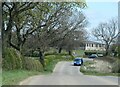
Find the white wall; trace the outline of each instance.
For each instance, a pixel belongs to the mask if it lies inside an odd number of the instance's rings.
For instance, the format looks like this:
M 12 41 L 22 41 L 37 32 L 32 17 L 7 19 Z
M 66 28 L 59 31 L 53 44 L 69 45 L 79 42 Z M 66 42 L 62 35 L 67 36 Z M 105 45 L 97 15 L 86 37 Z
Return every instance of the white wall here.
M 100 47 L 98 45 L 96 48 L 96 43 L 95 45 L 94 43 L 92 48 L 92 44 L 88 44 L 88 47 L 86 43 L 85 50 L 94 50 L 105 51 L 105 45 Z

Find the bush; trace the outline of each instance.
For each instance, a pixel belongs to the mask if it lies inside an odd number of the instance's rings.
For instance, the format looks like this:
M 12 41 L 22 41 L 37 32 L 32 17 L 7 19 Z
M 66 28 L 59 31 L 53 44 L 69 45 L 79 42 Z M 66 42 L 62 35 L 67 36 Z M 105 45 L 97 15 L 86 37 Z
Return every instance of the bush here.
M 44 55 L 46 56 L 53 55 L 58 55 L 58 53 L 45 53 Z
M 48 65 L 55 60 L 60 60 L 58 61 L 67 60 L 73 60 L 74 58 L 74 56 L 70 55 L 66 54 L 68 55 L 64 54 L 58 54 L 56 55 L 49 55 L 45 56 L 45 65 L 47 66 Z
M 24 62 L 23 63 L 25 71 L 26 70 L 39 71 L 43 71 L 43 69 L 42 64 L 38 61 L 40 60 L 33 59 L 29 57 L 29 59 L 27 56 L 25 59 L 24 57 Z
M 5 48 L 3 52 L 3 66 L 2 66 L 4 70 L 10 70 L 21 69 L 30 70 L 43 71 L 43 69 L 42 65 L 39 61 L 39 60 L 34 59 L 26 57 L 23 57 L 19 52 L 12 48 Z
M 92 54 L 96 54 L 98 52 L 84 52 L 86 56 L 87 55 L 88 56 Z
M 112 68 L 112 72 L 115 73 L 120 73 L 120 60 L 118 58 L 113 64 Z
M 21 57 L 23 56 L 18 55 L 16 51 L 17 50 L 15 50 L 11 48 L 5 48 L 3 52 L 3 69 L 8 70 L 18 69 L 22 69 L 22 62 Z
M 86 51 L 84 52 L 85 56 L 90 56 L 92 54 L 101 54 L 105 55 L 105 52 L 101 52 L 93 51 Z
M 24 54 L 24 56 L 31 57 L 39 57 L 39 52 L 38 51 L 28 50 L 30 51 L 26 51 Z
M 45 66 L 49 65 L 51 61 L 52 62 L 54 59 L 55 61 L 55 55 L 48 55 L 50 56 L 45 56 L 45 61 L 44 59 L 45 63 Z

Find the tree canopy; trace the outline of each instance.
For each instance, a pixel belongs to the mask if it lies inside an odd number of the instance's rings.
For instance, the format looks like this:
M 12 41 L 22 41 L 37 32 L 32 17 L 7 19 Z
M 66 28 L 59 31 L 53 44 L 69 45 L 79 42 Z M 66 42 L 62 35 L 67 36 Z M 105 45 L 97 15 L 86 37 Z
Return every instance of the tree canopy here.
M 116 41 L 116 39 L 120 33 L 118 29 L 118 23 L 117 18 L 114 18 L 108 21 L 109 22 L 101 23 L 97 26 L 99 27 L 94 28 L 93 30 L 93 34 L 98 40 L 103 41 L 104 41 L 104 43 L 106 44 L 106 48 L 105 46 L 106 50 L 106 55 L 108 55 L 109 50 L 111 43 L 113 43 L 115 39 Z

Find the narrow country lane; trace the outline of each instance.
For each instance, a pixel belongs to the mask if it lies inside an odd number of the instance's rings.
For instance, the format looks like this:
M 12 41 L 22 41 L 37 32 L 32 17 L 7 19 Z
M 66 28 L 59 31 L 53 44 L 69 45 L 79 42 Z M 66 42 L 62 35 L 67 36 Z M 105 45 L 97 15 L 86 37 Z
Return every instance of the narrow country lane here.
M 79 72 L 80 66 L 74 66 L 73 67 L 72 62 L 61 61 L 63 62 L 59 62 L 56 66 L 52 74 L 44 75 L 40 75 L 31 77 L 21 82 L 20 85 L 118 85 L 118 77 L 110 76 L 93 76 L 83 75 L 83 74 Z

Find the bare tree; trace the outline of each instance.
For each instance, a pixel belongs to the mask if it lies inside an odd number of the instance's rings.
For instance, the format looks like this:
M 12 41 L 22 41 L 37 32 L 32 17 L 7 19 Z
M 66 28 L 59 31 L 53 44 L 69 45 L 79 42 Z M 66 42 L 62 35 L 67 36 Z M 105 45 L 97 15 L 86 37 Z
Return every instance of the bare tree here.
M 25 39 L 23 40 L 20 38 L 21 34 L 20 36 L 20 31 L 23 26 L 25 25 L 26 21 L 22 19 L 26 19 L 25 16 L 26 16 L 25 13 L 27 11 L 34 8 L 38 3 L 26 2 L 25 3 L 19 2 L 14 3 L 16 2 L 3 2 L 2 5 L 3 21 L 2 19 L 3 27 L 2 25 L 3 29 L 2 29 L 4 40 L 3 42 L 6 42 L 6 44 L 9 48 L 10 46 L 16 48 L 14 49 L 20 50 L 20 45 L 24 43 Z M 18 41 L 17 45 L 13 43 L 12 42 L 12 32 L 15 31 L 17 32 L 17 37 Z M 23 14 L 24 12 L 24 16 Z
M 118 22 L 116 18 L 113 18 L 113 19 L 105 23 L 100 23 L 97 28 L 94 28 L 92 32 L 93 32 L 93 34 L 97 39 L 98 40 L 102 41 L 107 45 L 105 47 L 106 51 L 106 55 L 108 55 L 110 46 L 113 41 L 114 43 L 114 39 L 115 41 L 116 39 L 120 33 L 118 29 Z
M 3 41 L 7 44 L 4 44 L 8 47 L 12 47 L 20 51 L 21 52 L 23 52 L 24 45 L 27 40 L 27 39 L 31 38 L 34 42 L 30 44 L 32 49 L 33 45 L 35 46 L 34 49 L 37 50 L 35 49 L 39 50 L 40 57 L 40 61 L 42 57 L 44 61 L 44 52 L 49 48 L 52 43 L 56 43 L 56 40 L 63 39 L 72 31 L 76 29 L 78 29 L 78 27 L 82 27 L 83 26 L 82 22 L 83 23 L 85 18 L 83 14 L 79 14 L 80 20 L 74 23 L 74 22 L 69 23 L 68 20 L 72 13 L 73 9 L 77 9 L 78 8 L 80 9 L 84 7 L 84 4 L 82 7 L 82 4 L 78 3 L 68 3 L 50 2 L 40 3 L 36 2 L 37 3 L 29 2 L 5 2 L 2 4 L 3 14 L 3 35 L 5 40 Z M 65 23 L 64 25 L 68 27 L 63 27 L 63 23 Z M 72 25 L 72 26 L 70 25 L 71 23 Z M 56 34 L 60 33 L 59 34 L 59 35 Z M 63 19 L 65 18 L 66 20 Z M 62 32 L 57 32 L 60 31 Z M 62 39 L 61 37 L 62 34 Z M 29 46 L 29 43 L 28 44 Z
M 62 49 L 66 49 L 69 53 L 70 55 L 71 53 L 70 51 L 76 48 L 77 47 L 79 47 L 81 43 L 85 41 L 86 35 L 87 33 L 84 28 L 87 26 L 88 22 L 86 18 L 82 12 L 74 10 L 72 15 L 69 19 L 67 23 L 64 21 L 62 21 L 62 29 L 67 30 L 63 33 L 60 33 L 60 37 L 61 37 L 57 45 L 58 45 L 59 50 L 58 52 L 60 53 Z

